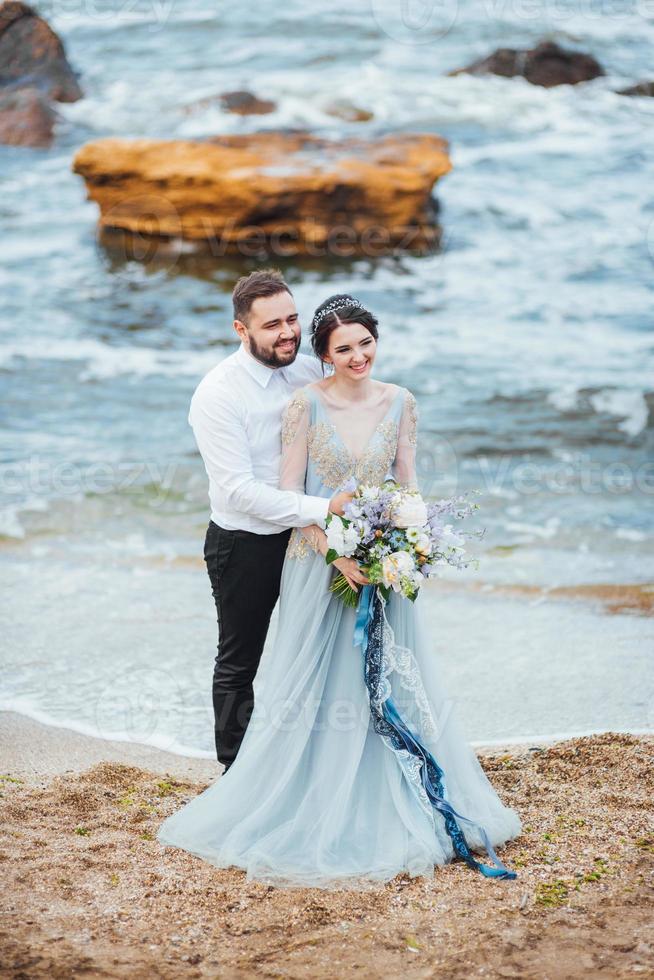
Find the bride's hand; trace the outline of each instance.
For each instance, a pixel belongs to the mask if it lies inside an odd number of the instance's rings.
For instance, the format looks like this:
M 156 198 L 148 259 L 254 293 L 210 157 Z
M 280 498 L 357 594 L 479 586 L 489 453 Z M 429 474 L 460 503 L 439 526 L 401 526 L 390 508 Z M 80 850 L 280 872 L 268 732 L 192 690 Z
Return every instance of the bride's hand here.
M 332 563 L 344 576 L 353 589 L 358 592 L 358 585 L 368 585 L 370 580 L 354 558 L 343 557 L 336 560 Z

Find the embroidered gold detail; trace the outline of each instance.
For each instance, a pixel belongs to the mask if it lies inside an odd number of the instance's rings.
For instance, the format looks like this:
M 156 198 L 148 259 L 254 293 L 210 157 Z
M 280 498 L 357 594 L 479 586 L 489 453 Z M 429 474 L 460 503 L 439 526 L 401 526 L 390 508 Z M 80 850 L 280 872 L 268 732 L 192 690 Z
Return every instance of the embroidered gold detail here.
M 289 543 L 287 547 L 286 557 L 290 559 L 304 560 L 312 553 L 319 553 L 319 547 L 309 540 L 301 528 L 294 528 L 289 539 Z
M 300 422 L 305 412 L 309 406 L 309 401 L 305 392 L 299 390 L 294 395 L 287 405 L 283 413 L 281 428 L 281 437 L 284 445 L 288 445 L 292 444 L 297 434 Z
M 406 400 L 406 406 L 409 418 L 407 435 L 409 443 L 415 447 L 417 444 L 417 427 L 418 419 L 417 402 L 415 397 L 412 392 L 407 391 Z
M 310 426 L 308 434 L 308 452 L 324 485 L 331 488 L 336 489 L 351 476 L 351 459 L 348 453 L 334 444 L 333 437 L 336 428 L 328 422 L 319 422 Z
M 324 485 L 332 489 L 337 489 L 353 475 L 357 481 L 373 485 L 380 484 L 385 478 L 395 457 L 397 445 L 398 425 L 394 420 L 386 420 L 378 425 L 365 452 L 358 458 L 353 457 L 344 446 L 336 444 L 336 427 L 327 422 L 320 422 L 310 426 L 308 436 L 308 448 L 309 454 Z
M 307 539 L 300 528 L 294 528 L 291 534 L 287 548 L 286 557 L 289 559 L 305 560 L 309 552 Z

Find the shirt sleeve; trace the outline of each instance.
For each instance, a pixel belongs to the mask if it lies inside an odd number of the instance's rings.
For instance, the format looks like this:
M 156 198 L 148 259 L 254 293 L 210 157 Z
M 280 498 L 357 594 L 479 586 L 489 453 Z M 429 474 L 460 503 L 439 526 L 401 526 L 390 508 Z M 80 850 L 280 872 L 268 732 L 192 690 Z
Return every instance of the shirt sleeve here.
M 320 497 L 307 496 L 301 491 L 275 488 L 255 477 L 245 427 L 236 405 L 228 399 L 218 396 L 210 402 L 207 398 L 193 398 L 188 417 L 209 478 L 223 490 L 228 508 L 288 527 L 299 527 L 315 524 L 324 526 L 330 501 Z
M 396 482 L 413 489 L 418 489 L 416 466 L 417 432 L 418 414 L 417 403 L 414 395 L 407 389 L 405 395 L 404 404 L 399 426 L 397 450 L 392 470 Z

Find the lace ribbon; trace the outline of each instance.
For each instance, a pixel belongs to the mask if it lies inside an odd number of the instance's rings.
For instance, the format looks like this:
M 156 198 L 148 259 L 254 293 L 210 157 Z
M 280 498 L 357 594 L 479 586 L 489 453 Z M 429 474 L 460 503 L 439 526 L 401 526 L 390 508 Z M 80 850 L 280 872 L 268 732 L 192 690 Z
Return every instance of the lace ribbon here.
M 425 796 L 432 807 L 442 814 L 446 830 L 452 842 L 455 853 L 471 867 L 487 877 L 510 879 L 516 878 L 517 874 L 506 867 L 496 854 L 485 829 L 474 821 L 458 813 L 445 798 L 444 775 L 433 756 L 404 722 L 392 698 L 392 689 L 388 677 L 393 670 L 400 675 L 402 685 L 414 694 L 422 717 L 433 725 L 429 704 L 415 659 L 410 650 L 396 646 L 393 633 L 385 613 L 385 601 L 376 586 L 366 585 L 361 589 L 354 632 L 354 646 L 360 645 L 364 653 L 364 675 L 369 697 L 374 729 L 396 753 L 415 788 L 421 803 L 425 803 Z M 492 865 L 480 863 L 473 857 L 459 823 L 475 828 L 479 833 Z

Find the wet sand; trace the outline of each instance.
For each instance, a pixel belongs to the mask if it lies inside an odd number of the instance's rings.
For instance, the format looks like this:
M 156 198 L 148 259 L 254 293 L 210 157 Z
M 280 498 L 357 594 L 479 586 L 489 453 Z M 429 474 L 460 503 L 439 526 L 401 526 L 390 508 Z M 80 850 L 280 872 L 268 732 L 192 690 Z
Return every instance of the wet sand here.
M 313 889 L 276 889 L 251 881 L 238 869 L 220 870 L 185 852 L 161 847 L 154 837 L 160 821 L 220 775 L 213 760 L 189 759 L 130 743 L 108 742 L 50 727 L 7 712 L 0 714 L 3 895 L 0 947 L 1 975 L 14 978 L 115 977 L 267 977 L 332 978 L 338 976 L 423 978 L 437 975 L 449 978 L 490 977 L 566 978 L 596 976 L 615 978 L 654 975 L 653 890 L 654 840 L 651 804 L 654 786 L 654 737 L 609 733 L 552 744 L 478 750 L 483 765 L 504 801 L 521 813 L 524 835 L 501 850 L 504 860 L 520 875 L 516 881 L 488 881 L 458 862 L 436 869 L 433 879 L 401 877 L 366 892 Z
M 647 617 L 654 616 L 654 582 L 616 583 L 600 583 L 554 586 L 547 586 L 532 584 L 498 583 L 476 578 L 458 582 L 454 578 L 437 577 L 430 582 L 429 587 L 432 591 L 466 593 L 473 595 L 481 593 L 510 597 L 523 597 L 542 600 L 583 602 L 594 604 L 600 612 L 611 614 L 629 614 Z M 200 558 L 186 556 L 178 556 L 171 559 L 162 558 L 146 559 L 148 565 L 156 567 L 176 567 L 198 569 L 205 567 Z

